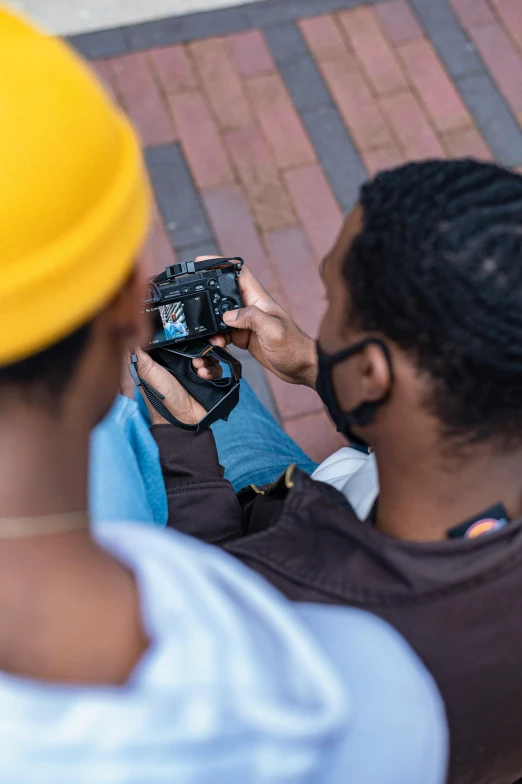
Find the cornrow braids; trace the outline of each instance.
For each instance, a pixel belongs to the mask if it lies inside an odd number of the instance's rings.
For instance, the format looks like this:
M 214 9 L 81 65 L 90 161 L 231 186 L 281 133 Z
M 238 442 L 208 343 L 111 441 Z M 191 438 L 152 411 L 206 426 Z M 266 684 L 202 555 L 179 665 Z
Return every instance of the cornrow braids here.
M 360 201 L 363 209 L 363 226 L 345 259 L 344 273 L 350 289 L 352 321 L 365 330 L 380 332 L 406 351 L 433 382 L 427 403 L 442 424 L 445 434 L 471 442 L 498 439 L 506 446 L 522 445 L 522 177 L 496 165 L 469 160 L 431 161 L 410 164 L 382 173 L 361 189 Z

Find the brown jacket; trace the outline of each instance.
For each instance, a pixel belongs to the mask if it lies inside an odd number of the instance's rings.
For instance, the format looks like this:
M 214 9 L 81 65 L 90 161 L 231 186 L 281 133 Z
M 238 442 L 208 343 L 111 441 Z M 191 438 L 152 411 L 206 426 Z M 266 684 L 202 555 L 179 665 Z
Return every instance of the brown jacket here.
M 497 532 L 474 540 L 459 539 L 427 544 L 414 543 L 385 536 L 368 523 L 359 521 L 342 494 L 293 468 L 264 493 L 252 488 L 237 495 L 223 478 L 211 432 L 191 433 L 163 426 L 151 428 L 160 450 L 169 504 L 169 524 L 177 529 L 222 546 L 265 577 L 290 599 L 360 607 L 381 616 L 399 630 L 421 657 L 437 681 L 446 704 L 452 740 L 450 782 L 454 784 L 512 784 L 522 776 L 522 519 Z

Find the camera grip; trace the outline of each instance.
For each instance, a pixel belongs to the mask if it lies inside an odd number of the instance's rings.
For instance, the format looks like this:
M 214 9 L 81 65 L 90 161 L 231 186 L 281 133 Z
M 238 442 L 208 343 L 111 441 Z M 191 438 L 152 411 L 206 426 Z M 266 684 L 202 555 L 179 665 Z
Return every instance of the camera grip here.
M 139 377 L 136 355 L 131 358 L 131 374 L 137 384 L 142 386 L 145 394 L 153 407 L 170 423 L 182 429 L 197 431 L 212 424 L 220 419 L 226 420 L 239 401 L 239 390 L 242 371 L 240 362 L 222 348 L 197 341 L 192 341 L 174 348 L 158 348 L 148 352 L 154 361 L 166 368 L 176 378 L 186 391 L 206 409 L 207 415 L 195 425 L 189 425 L 178 420 L 167 410 L 157 392 Z M 206 356 L 213 356 L 230 367 L 231 377 L 213 381 L 201 379 L 193 368 L 192 359 Z

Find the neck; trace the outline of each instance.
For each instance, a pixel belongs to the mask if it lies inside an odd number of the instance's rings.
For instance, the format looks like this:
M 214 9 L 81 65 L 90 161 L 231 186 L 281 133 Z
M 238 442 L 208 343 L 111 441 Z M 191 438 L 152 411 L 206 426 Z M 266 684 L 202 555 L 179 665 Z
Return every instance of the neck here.
M 89 432 L 87 427 L 72 416 L 53 416 L 33 406 L 20 406 L 9 409 L 0 420 L 0 518 L 11 517 L 26 517 L 83 511 L 87 508 L 87 487 Z
M 393 444 L 388 447 L 382 446 L 375 450 L 379 473 L 380 490 L 377 520 L 378 529 L 395 537 L 415 541 L 438 541 L 446 539 L 448 530 L 499 502 L 503 503 L 511 519 L 522 516 L 522 482 L 520 476 L 522 461 L 522 451 L 502 455 L 488 446 L 473 446 L 466 457 L 448 457 L 447 451 L 432 449 L 421 451 L 395 449 Z

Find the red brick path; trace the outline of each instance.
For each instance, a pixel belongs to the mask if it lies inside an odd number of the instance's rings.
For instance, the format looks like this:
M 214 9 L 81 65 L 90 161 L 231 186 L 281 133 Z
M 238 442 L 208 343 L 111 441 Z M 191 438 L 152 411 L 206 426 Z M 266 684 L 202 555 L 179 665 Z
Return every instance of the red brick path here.
M 266 287 L 285 304 L 302 328 L 315 336 L 324 304 L 317 264 L 332 242 L 341 222 L 341 211 L 261 30 L 252 31 L 142 52 L 95 62 L 95 67 L 136 124 L 146 147 L 179 141 L 199 192 L 216 238 L 224 253 L 243 256 Z M 456 157 L 468 155 L 490 160 L 492 155 L 430 41 L 426 37 L 406 0 L 391 0 L 387 3 L 301 20 L 299 27 L 369 175 L 404 161 L 433 156 Z M 451 0 L 451 4 L 514 115 L 522 122 L 522 0 Z M 313 392 L 287 386 L 270 376 L 269 382 L 287 431 L 318 461 L 341 444 Z M 172 261 L 175 256 L 162 220 L 157 213 L 150 242 L 159 269 Z

